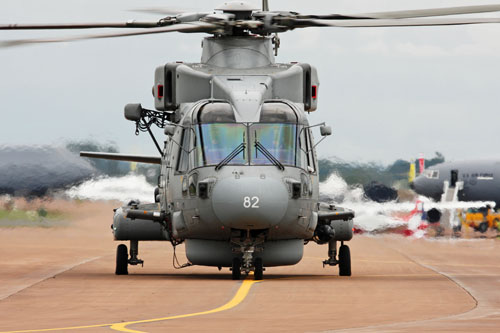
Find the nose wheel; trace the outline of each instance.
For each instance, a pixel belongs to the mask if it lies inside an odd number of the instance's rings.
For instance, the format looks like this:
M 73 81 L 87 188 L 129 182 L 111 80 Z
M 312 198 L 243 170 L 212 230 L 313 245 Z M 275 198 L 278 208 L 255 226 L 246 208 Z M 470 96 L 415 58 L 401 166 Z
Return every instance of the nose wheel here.
M 232 269 L 231 267 L 232 273 L 232 280 L 240 280 L 241 276 L 241 259 L 237 257 L 234 257 L 232 263 Z
M 263 265 L 262 258 L 255 258 L 254 265 L 254 280 L 262 280 L 263 278 L 263 269 L 264 271 Z

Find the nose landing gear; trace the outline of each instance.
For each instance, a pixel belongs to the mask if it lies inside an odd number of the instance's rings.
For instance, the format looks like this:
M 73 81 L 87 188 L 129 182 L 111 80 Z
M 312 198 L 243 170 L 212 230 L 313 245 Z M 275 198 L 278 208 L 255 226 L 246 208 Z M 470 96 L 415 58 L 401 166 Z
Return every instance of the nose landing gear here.
M 254 271 L 254 280 L 262 280 L 263 278 L 263 271 L 266 269 L 263 267 L 263 263 L 262 258 L 255 258 L 252 266 L 244 266 L 243 270 L 248 274 L 250 271 Z M 239 257 L 235 257 L 233 260 L 231 269 L 232 273 L 232 279 L 235 280 L 240 280 L 241 277 L 242 263 L 241 259 Z
M 233 280 L 240 280 L 242 270 L 248 275 L 252 270 L 254 273 L 254 280 L 262 280 L 264 268 L 262 258 L 254 256 L 256 252 L 261 252 L 263 249 L 262 245 L 265 239 L 265 233 L 260 233 L 256 235 L 251 234 L 250 230 L 245 231 L 237 230 L 233 230 L 234 235 L 231 240 L 233 247 L 232 252 L 238 254 L 242 253 L 241 257 L 239 256 L 233 258 L 232 267 L 231 266 Z M 242 232 L 244 236 L 241 236 Z

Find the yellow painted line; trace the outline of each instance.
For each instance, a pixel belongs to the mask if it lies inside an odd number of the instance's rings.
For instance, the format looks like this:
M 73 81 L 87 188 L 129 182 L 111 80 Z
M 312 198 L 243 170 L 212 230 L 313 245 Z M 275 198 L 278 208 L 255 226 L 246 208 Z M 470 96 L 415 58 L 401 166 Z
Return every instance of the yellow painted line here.
M 17 333 L 38 332 L 59 331 L 66 330 L 70 330 L 85 329 L 103 327 L 111 326 L 113 324 L 96 324 L 98 325 L 78 326 L 71 327 L 55 328 L 43 329 L 23 330 L 14 331 L 0 332 L 3 333 Z
M 158 318 L 143 320 L 125 322 L 108 324 L 101 324 L 82 326 L 78 326 L 57 328 L 41 329 L 0 332 L 1 333 L 18 333 L 39 332 L 58 331 L 69 330 L 86 329 L 104 327 L 109 327 L 114 330 L 124 332 L 144 333 L 143 332 L 129 329 L 125 326 L 136 324 L 156 322 L 191 317 L 205 315 L 225 311 L 233 308 L 239 305 L 247 296 L 253 284 L 257 283 L 262 281 L 248 280 L 244 280 L 235 295 L 230 301 L 223 305 L 214 309 L 195 313 Z
M 234 297 L 227 303 L 219 307 L 214 309 L 201 312 L 194 313 L 160 318 L 127 322 L 114 324 L 110 328 L 122 332 L 145 333 L 144 332 L 130 329 L 126 328 L 126 326 L 130 325 L 163 321 L 197 316 L 206 315 L 224 311 L 231 309 L 235 307 L 241 303 L 247 296 L 252 285 L 261 281 L 249 280 L 244 280 L 241 286 L 238 290 Z

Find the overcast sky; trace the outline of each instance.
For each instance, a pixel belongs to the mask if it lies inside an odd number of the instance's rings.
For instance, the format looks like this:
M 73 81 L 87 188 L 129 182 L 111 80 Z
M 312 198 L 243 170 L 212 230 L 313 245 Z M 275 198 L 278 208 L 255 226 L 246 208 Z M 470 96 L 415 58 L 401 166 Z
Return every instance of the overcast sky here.
M 310 123 L 327 122 L 333 129 L 334 134 L 318 146 L 320 157 L 335 156 L 348 161 L 373 161 L 388 163 L 398 158 L 412 159 L 423 153 L 430 158 L 439 150 L 449 159 L 500 157 L 497 150 L 500 145 L 500 24 L 462 27 L 386 28 L 343 29 L 339 28 L 311 28 L 281 34 L 281 47 L 277 62 L 301 61 L 310 63 L 318 68 L 320 82 L 318 110 L 310 116 Z M 61 144 L 68 140 L 94 139 L 101 142 L 114 141 L 123 152 L 153 154 L 156 150 L 145 132 L 136 138 L 134 124 L 123 119 L 123 105 L 139 101 L 145 107 L 153 108 L 151 89 L 155 67 L 171 61 L 199 62 L 201 53 L 200 42 L 202 34 L 169 34 L 30 46 L 0 50 L 0 97 L 1 119 L 0 144 Z M 129 19 L 156 19 L 156 16 L 127 11 L 135 8 L 153 6 L 179 6 L 179 1 L 87 0 L 2 0 L 0 4 L 0 23 L 125 21 Z M 291 1 L 283 0 L 270 0 L 271 9 L 292 10 L 304 13 L 350 13 L 500 3 L 500 1 L 384 0 Z M 55 31 L 0 31 L 0 40 L 69 35 L 76 32 Z M 187 9 L 205 11 L 215 8 L 221 1 L 184 0 L 181 5 Z

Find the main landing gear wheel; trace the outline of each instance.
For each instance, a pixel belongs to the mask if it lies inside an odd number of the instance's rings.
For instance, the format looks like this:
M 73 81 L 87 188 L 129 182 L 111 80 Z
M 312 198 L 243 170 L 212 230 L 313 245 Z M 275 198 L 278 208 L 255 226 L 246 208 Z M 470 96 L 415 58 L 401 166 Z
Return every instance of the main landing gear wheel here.
M 236 257 L 237 258 L 233 258 L 232 265 L 232 280 L 240 280 L 241 276 L 241 259 Z
M 127 246 L 123 244 L 119 244 L 117 248 L 116 261 L 116 267 L 115 274 L 118 275 L 127 275 L 128 273 L 128 253 Z
M 263 265 L 262 258 L 256 258 L 254 262 L 254 280 L 262 280 L 263 278 Z
M 482 233 L 485 233 L 488 229 L 488 223 L 486 222 L 482 222 L 479 226 L 478 230 Z
M 339 275 L 342 276 L 351 276 L 351 265 L 350 250 L 348 246 L 346 245 L 341 245 L 339 251 Z

